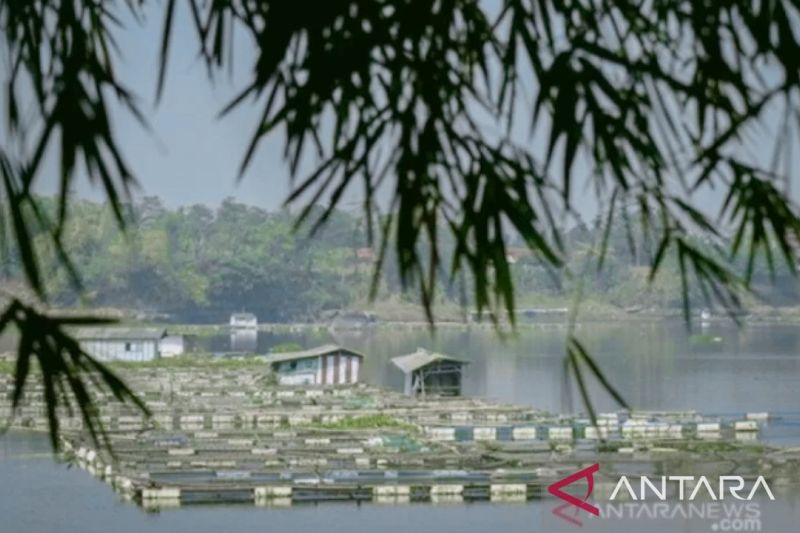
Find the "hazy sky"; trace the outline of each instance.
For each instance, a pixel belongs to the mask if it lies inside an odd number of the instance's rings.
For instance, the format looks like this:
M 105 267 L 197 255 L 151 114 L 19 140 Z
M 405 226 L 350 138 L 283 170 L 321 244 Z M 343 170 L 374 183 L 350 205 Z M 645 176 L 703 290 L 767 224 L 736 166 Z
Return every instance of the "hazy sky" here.
M 229 195 L 245 202 L 272 208 L 281 205 L 288 191 L 288 171 L 282 160 L 282 137 L 274 136 L 263 142 L 242 182 L 237 185 L 238 169 L 248 142 L 256 125 L 256 107 L 244 108 L 220 120 L 216 115 L 237 91 L 254 57 L 252 46 L 241 31 L 236 49 L 234 80 L 222 75 L 212 86 L 204 65 L 197 55 L 197 41 L 185 13 L 179 12 L 171 46 L 171 59 L 165 93 L 157 107 L 154 101 L 161 33 L 162 3 L 150 3 L 145 22 L 139 25 L 129 17 L 123 17 L 126 29 L 115 32 L 123 57 L 118 61 L 118 76 L 140 99 L 141 108 L 149 120 L 152 131 L 146 131 L 128 112 L 115 112 L 117 140 L 141 184 L 141 194 L 160 196 L 169 207 L 197 203 L 216 205 Z M 88 183 L 83 179 L 77 191 L 80 196 L 104 198 L 99 190 L 93 193 Z M 51 175 L 42 175 L 42 192 L 55 192 L 55 180 Z
M 163 14 L 161 3 L 148 3 L 145 22 L 138 23 L 129 16 L 122 17 L 126 28 L 114 32 L 123 56 L 118 62 L 118 76 L 140 99 L 141 107 L 153 129 L 147 132 L 128 112 L 114 112 L 117 138 L 142 187 L 138 194 L 157 195 L 170 207 L 195 203 L 217 205 L 229 195 L 244 202 L 270 208 L 279 207 L 286 198 L 289 188 L 289 172 L 283 158 L 283 136 L 280 132 L 262 141 L 250 166 L 240 183 L 236 179 L 245 149 L 257 124 L 258 106 L 247 103 L 225 118 L 217 118 L 219 112 L 246 82 L 254 59 L 254 47 L 249 37 L 239 30 L 236 44 L 233 76 L 221 75 L 211 84 L 205 66 L 198 56 L 196 37 L 183 3 L 179 2 L 171 49 L 171 56 L 165 94 L 157 107 L 154 102 Z M 591 217 L 597 206 L 593 194 L 578 187 L 573 201 L 586 219 Z M 39 190 L 48 194 L 56 191 L 56 158 L 51 156 L 47 170 L 42 174 Z M 78 195 L 102 199 L 102 191 L 93 191 L 85 179 L 77 188 Z M 707 206 L 719 200 L 718 192 L 704 193 L 695 200 Z M 762 152 L 764 137 L 751 142 L 750 147 Z M 356 190 L 348 200 L 360 198 L 360 191 Z M 540 141 L 527 139 L 534 144 Z

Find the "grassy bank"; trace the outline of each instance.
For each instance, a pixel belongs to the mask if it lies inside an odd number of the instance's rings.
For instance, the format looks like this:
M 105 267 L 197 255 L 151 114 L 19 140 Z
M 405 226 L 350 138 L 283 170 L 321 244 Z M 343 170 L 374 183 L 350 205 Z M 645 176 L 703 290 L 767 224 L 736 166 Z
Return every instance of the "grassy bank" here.
M 209 368 L 229 369 L 248 368 L 260 368 L 265 370 L 268 368 L 262 356 L 251 355 L 236 357 L 218 357 L 208 354 L 187 354 L 175 357 L 156 359 L 149 361 L 138 362 L 120 361 L 109 362 L 108 365 L 114 370 L 139 369 L 152 369 Z
M 177 357 L 164 358 L 141 362 L 119 361 L 108 362 L 106 366 L 116 371 L 154 369 L 190 369 L 194 368 L 203 369 L 233 369 L 248 368 L 256 370 L 267 370 L 268 366 L 265 362 L 263 356 L 218 357 L 208 354 L 188 354 Z M 15 360 L 0 360 L 0 374 L 13 375 L 15 368 Z M 31 373 L 39 373 L 38 365 L 34 364 L 31 368 Z
M 317 429 L 342 430 L 365 429 L 389 429 L 394 428 L 412 432 L 417 432 L 417 427 L 389 416 L 381 414 L 376 415 L 371 415 L 345 418 L 337 422 L 312 424 L 309 426 Z

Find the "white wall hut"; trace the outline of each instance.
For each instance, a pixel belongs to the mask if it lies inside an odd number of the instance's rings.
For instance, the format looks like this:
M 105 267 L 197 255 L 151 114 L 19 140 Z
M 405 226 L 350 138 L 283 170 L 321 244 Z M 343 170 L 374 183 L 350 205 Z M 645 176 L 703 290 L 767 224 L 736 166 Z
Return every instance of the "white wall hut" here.
M 267 361 L 277 376 L 278 383 L 282 385 L 319 385 L 350 384 L 359 382 L 360 374 L 364 356 L 357 352 L 335 345 L 326 345 L 308 350 L 273 354 L 267 356 Z
M 81 328 L 76 333 L 76 337 L 85 351 L 92 356 L 101 361 L 149 361 L 160 357 L 159 342 L 165 337 L 166 331 L 162 328 L 98 327 L 96 328 Z
M 160 356 L 165 358 L 174 357 L 182 354 L 186 351 L 185 342 L 185 337 L 182 335 L 167 335 L 160 340 L 159 345 L 159 350 Z
M 469 363 L 443 354 L 428 351 L 419 347 L 415 353 L 396 357 L 392 359 L 392 363 L 404 373 L 404 393 L 408 395 L 430 395 L 457 396 L 461 395 L 462 368 Z
M 229 323 L 231 328 L 256 329 L 258 325 L 257 317 L 254 314 L 245 312 L 231 314 Z

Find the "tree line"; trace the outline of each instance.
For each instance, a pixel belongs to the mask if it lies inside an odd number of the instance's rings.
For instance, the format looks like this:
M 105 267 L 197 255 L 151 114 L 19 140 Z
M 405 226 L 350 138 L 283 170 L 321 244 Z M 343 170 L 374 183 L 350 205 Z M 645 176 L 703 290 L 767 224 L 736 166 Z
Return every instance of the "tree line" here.
M 335 210 L 327 224 L 311 236 L 306 227 L 295 227 L 296 216 L 287 210 L 269 211 L 226 198 L 216 210 L 200 204 L 168 210 L 157 197 L 145 197 L 130 206 L 127 228 L 122 231 L 113 212 L 104 204 L 83 200 L 71 205 L 71 218 L 63 233 L 64 243 L 80 276 L 81 286 L 76 286 L 44 234 L 36 236 L 36 250 L 46 276 L 46 288 L 52 302 L 63 307 L 81 306 L 119 308 L 152 317 L 185 322 L 222 322 L 230 313 L 244 310 L 255 313 L 262 322 L 315 321 L 333 311 L 367 306 L 378 252 L 369 246 L 366 229 L 358 213 Z M 597 221 L 565 230 L 566 268 L 554 270 L 531 254 L 520 239 L 509 231 L 507 253 L 516 289 L 517 306 L 568 305 L 578 289 L 584 299 L 627 309 L 651 308 L 678 311 L 682 305 L 681 277 L 678 263 L 666 264 L 656 281 L 649 283 L 649 267 L 657 250 L 643 239 L 637 247 L 628 241 L 625 223 L 605 228 Z M 786 270 L 770 274 L 765 258 L 759 258 L 752 278 L 757 297 L 769 304 L 791 305 L 800 303 L 796 279 Z M 405 291 L 393 259 L 385 261 L 378 278 L 378 302 L 419 303 L 416 291 Z M 472 306 L 464 291 L 471 281 L 443 275 L 437 291 L 439 303 Z M 2 277 L 7 281 L 23 280 L 22 266 L 18 253 L 10 253 L 2 264 Z M 694 286 L 689 295 L 695 304 L 708 305 L 699 286 Z M 446 260 L 453 246 L 445 233 L 439 245 Z M 41 198 L 42 205 L 53 212 L 58 208 L 54 198 Z M 601 248 L 605 250 L 602 269 L 595 268 Z

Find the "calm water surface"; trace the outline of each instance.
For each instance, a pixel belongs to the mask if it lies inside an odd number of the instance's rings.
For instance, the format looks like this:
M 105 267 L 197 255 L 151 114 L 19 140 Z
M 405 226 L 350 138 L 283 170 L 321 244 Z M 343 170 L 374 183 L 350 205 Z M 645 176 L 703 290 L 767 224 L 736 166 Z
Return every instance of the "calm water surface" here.
M 577 332 L 584 345 L 596 358 L 604 372 L 632 406 L 641 409 L 693 409 L 711 414 L 732 414 L 756 411 L 775 413 L 800 412 L 800 327 L 792 325 L 749 326 L 742 329 L 727 325 L 712 325 L 689 334 L 682 322 L 628 323 L 616 324 L 586 324 L 579 326 Z M 522 328 L 517 335 L 501 341 L 493 332 L 480 329 L 467 330 L 441 329 L 432 337 L 427 331 L 383 328 L 335 333 L 301 332 L 294 334 L 259 332 L 257 338 L 237 338 L 226 335 L 203 340 L 204 347 L 212 351 L 239 350 L 266 353 L 271 346 L 286 342 L 296 342 L 307 347 L 327 342 L 335 342 L 366 353 L 364 368 L 366 381 L 391 387 L 400 387 L 400 377 L 389 362 L 392 357 L 414 351 L 419 346 L 471 361 L 464 376 L 464 394 L 508 402 L 527 404 L 549 411 L 570 413 L 581 409 L 578 393 L 566 378 L 563 365 L 565 328 L 561 323 Z M 601 409 L 615 409 L 612 400 L 596 390 L 596 402 Z
M 47 440 L 40 435 L 13 433 L 0 438 L 0 532 L 215 532 L 245 531 L 358 533 L 377 532 L 479 532 L 580 531 L 578 527 L 553 517 L 551 501 L 512 505 L 485 504 L 380 506 L 350 504 L 299 506 L 286 509 L 264 509 L 253 507 L 206 507 L 147 513 L 119 499 L 108 487 L 85 472 L 55 463 L 49 455 Z M 800 443 L 800 328 L 793 326 L 752 326 L 741 330 L 721 325 L 695 332 L 704 336 L 691 338 L 680 323 L 629 323 L 616 325 L 594 324 L 581 326 L 578 333 L 586 346 L 595 354 L 603 369 L 631 404 L 641 409 L 695 409 L 704 413 L 731 414 L 765 410 L 780 416 L 765 431 L 770 442 L 788 446 Z M 218 337 L 203 340 L 205 347 L 217 351 L 240 350 L 265 352 L 275 344 L 292 341 L 307 346 L 333 341 L 366 353 L 365 374 L 367 381 L 392 387 L 400 385 L 388 362 L 391 357 L 411 352 L 420 346 L 470 360 L 463 387 L 466 394 L 539 407 L 550 411 L 573 412 L 582 408 L 563 371 L 564 327 L 557 324 L 523 329 L 518 335 L 501 343 L 493 333 L 483 330 L 461 331 L 441 329 L 432 339 L 426 332 L 379 329 L 367 332 L 274 334 L 262 332 L 254 339 Z M 583 520 L 590 531 L 630 531 L 681 532 L 722 531 L 727 524 L 715 518 Z M 796 531 L 800 518 L 800 495 L 776 489 L 777 502 L 759 501 L 759 530 L 778 533 Z M 600 408 L 612 409 L 615 405 L 598 392 L 595 396 Z
M 352 503 L 309 505 L 297 505 L 283 509 L 248 506 L 212 506 L 170 509 L 156 513 L 144 511 L 130 503 L 123 501 L 106 485 L 82 470 L 55 463 L 49 455 L 45 436 L 13 432 L 0 438 L 0 531 L 12 533 L 217 533 L 243 532 L 330 533 L 479 533 L 576 532 L 584 530 L 601 533 L 635 532 L 662 533 L 691 533 L 727 531 L 719 527 L 732 524 L 720 521 L 727 515 L 721 505 L 710 502 L 702 517 L 649 518 L 636 508 L 633 516 L 596 518 L 583 513 L 578 517 L 585 529 L 558 518 L 553 513 L 558 504 L 551 500 L 506 505 L 494 503 L 460 504 L 357 505 Z M 796 533 L 800 517 L 800 494 L 773 486 L 776 501 L 755 500 L 759 520 L 739 531 L 762 531 L 772 533 Z M 677 508 L 675 502 L 667 502 L 671 513 Z M 734 514 L 740 507 L 729 507 Z

